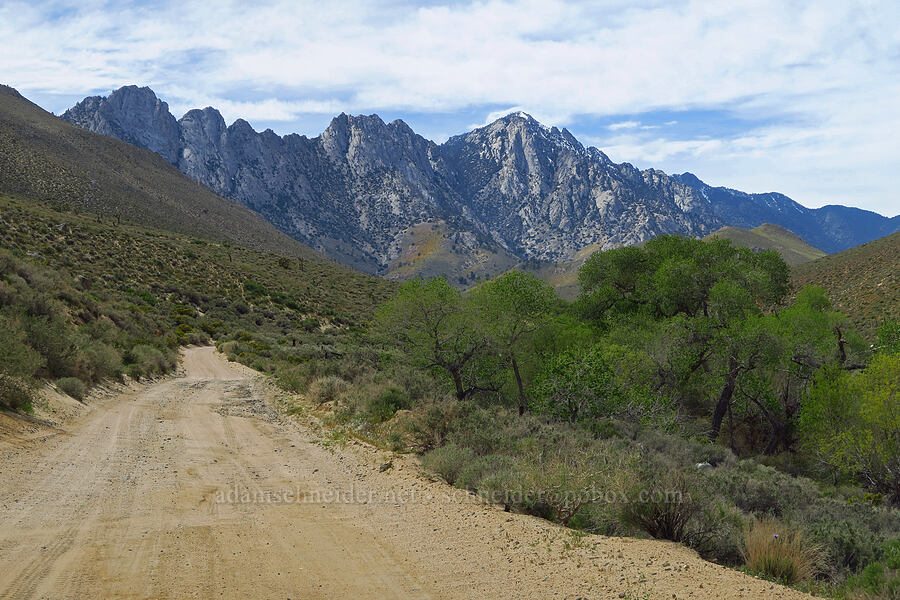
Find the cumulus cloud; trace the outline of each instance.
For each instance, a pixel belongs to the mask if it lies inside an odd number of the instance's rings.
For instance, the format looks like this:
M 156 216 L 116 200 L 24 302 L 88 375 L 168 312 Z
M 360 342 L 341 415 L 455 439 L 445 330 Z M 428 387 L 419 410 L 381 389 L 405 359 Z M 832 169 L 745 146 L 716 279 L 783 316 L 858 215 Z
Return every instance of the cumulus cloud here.
M 890 1 L 789 3 L 773 0 L 720 3 L 686 0 L 587 3 L 561 0 L 498 0 L 420 5 L 409 2 L 263 0 L 253 3 L 224 0 L 213 7 L 205 2 L 122 3 L 103 0 L 5 1 L 0 8 L 0 35 L 4 41 L 0 78 L 26 94 L 50 99 L 105 92 L 128 82 L 151 86 L 174 106 L 185 108 L 215 103 L 229 116 L 289 123 L 302 114 L 334 112 L 465 113 L 484 107 L 484 117 L 503 107 L 521 107 L 549 125 L 568 125 L 585 116 L 635 115 L 618 121 L 644 122 L 641 113 L 664 110 L 723 109 L 792 124 L 789 134 L 821 141 L 816 130 L 829 131 L 826 148 L 841 151 L 848 179 L 858 179 L 858 167 L 886 148 L 870 138 L 873 124 L 880 135 L 897 139 L 896 109 L 884 111 L 884 98 L 897 105 L 896 81 L 900 81 L 900 4 Z M 780 171 L 800 200 L 809 187 L 805 179 L 812 166 L 798 161 L 823 158 L 813 144 L 777 143 L 768 131 L 746 131 L 746 141 L 718 140 L 734 162 L 749 151 L 779 154 Z M 713 140 L 675 139 L 663 144 L 650 134 L 618 143 L 622 153 L 648 150 L 646 158 L 687 154 L 704 160 L 713 153 Z M 873 202 L 887 211 L 899 182 L 895 174 Z M 886 149 L 894 165 L 900 160 L 900 149 Z M 609 135 L 632 130 L 601 127 Z M 800 165 L 792 179 L 787 165 Z M 785 153 L 801 150 L 796 159 Z

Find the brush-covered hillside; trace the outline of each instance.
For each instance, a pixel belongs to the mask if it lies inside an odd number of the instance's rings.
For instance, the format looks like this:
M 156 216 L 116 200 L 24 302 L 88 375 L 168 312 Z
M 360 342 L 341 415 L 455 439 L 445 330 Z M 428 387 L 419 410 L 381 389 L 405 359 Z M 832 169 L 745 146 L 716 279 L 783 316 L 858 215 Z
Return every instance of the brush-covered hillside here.
M 793 271 L 792 280 L 797 290 L 806 285 L 817 285 L 826 289 L 835 307 L 846 314 L 855 327 L 870 338 L 874 338 L 874 333 L 883 321 L 900 319 L 900 233 L 896 233 L 827 257 L 796 267 Z
M 157 154 L 107 136 L 93 133 L 67 123 L 27 100 L 12 88 L 0 85 L 0 192 L 43 201 L 64 210 L 90 212 L 105 221 L 126 222 L 233 243 L 290 256 L 326 260 L 307 247 L 283 234 L 247 208 L 223 199 L 178 171 Z
M 373 308 L 386 297 L 392 284 L 326 261 L 276 255 L 225 242 L 220 243 L 142 227 L 67 212 L 30 199 L 0 196 L 0 337 L 6 355 L 0 365 L 0 403 L 9 408 L 27 408 L 39 381 L 55 382 L 76 398 L 102 379 L 127 374 L 135 378 L 163 373 L 174 367 L 178 346 L 209 341 L 231 342 L 231 355 L 263 371 L 272 370 L 272 356 L 292 364 L 330 353 L 335 340 L 344 337 L 369 318 Z
M 795 266 L 826 256 L 825 252 L 808 244 L 799 236 L 784 227 L 769 223 L 765 223 L 759 226 L 749 230 L 736 227 L 726 226 L 709 235 L 705 239 L 721 238 L 730 239 L 735 246 L 746 247 L 756 251 L 769 250 L 776 250 L 789 265 Z

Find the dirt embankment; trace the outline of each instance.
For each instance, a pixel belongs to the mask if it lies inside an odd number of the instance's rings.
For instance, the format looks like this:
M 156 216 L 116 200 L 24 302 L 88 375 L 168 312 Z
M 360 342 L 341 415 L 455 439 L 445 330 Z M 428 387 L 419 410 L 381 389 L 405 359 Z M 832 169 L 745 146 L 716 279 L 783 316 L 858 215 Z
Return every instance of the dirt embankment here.
M 102 401 L 100 409 L 80 412 L 59 429 L 5 424 L 0 441 L 0 598 L 274 598 L 283 599 L 359 598 L 598 598 L 810 598 L 804 595 L 700 560 L 694 553 L 676 544 L 596 536 L 576 537 L 550 523 L 487 506 L 463 492 L 423 477 L 411 459 L 393 458 L 393 468 L 381 471 L 388 456 L 365 446 L 329 447 L 297 424 L 281 419 L 271 407 L 266 386 L 252 371 L 223 361 L 210 347 L 187 350 L 179 377 L 135 388 Z

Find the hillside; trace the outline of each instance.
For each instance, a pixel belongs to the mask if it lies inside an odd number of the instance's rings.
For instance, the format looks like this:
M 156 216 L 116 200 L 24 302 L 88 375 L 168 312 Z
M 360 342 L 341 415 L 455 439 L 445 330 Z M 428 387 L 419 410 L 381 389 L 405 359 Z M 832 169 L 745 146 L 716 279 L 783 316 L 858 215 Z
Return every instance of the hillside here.
M 349 270 L 335 263 L 280 256 L 225 242 L 219 243 L 107 220 L 99 223 L 93 216 L 60 211 L 33 200 L 0 195 L 0 339 L 6 356 L 0 363 L 0 403 L 12 408 L 29 406 L 32 388 L 40 381 L 58 381 L 58 385 L 70 386 L 74 397 L 105 378 L 128 374 L 135 378 L 163 373 L 174 367 L 178 346 L 215 340 L 228 343 L 231 356 L 266 372 L 275 370 L 273 359 L 294 363 L 328 355 L 347 333 L 358 330 L 393 287 L 392 283 Z
M 871 340 L 880 324 L 889 319 L 900 320 L 900 233 L 896 233 L 847 250 L 801 265 L 793 270 L 792 281 L 797 288 L 807 285 L 819 285 L 827 290 L 835 308 L 847 314 L 854 326 Z
M 44 201 L 63 210 L 87 211 L 108 222 L 122 221 L 215 240 L 225 241 L 280 254 L 320 261 L 325 259 L 277 230 L 261 218 L 244 207 L 225 200 L 183 175 L 157 154 L 107 136 L 89 132 L 63 121 L 30 102 L 9 86 L 0 86 L 0 192 Z
M 735 227 L 724 227 L 709 235 L 703 239 L 721 238 L 730 239 L 734 245 L 745 247 L 758 251 L 771 249 L 777 251 L 789 265 L 795 266 L 826 256 L 826 253 L 808 244 L 802 238 L 785 228 L 768 222 L 755 228 L 748 230 Z

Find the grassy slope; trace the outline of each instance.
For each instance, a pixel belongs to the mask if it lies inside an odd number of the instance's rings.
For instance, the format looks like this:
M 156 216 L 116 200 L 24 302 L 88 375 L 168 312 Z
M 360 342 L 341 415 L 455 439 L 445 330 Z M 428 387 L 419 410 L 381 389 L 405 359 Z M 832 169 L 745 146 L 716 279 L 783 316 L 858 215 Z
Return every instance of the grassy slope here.
M 458 247 L 450 237 L 442 220 L 434 223 L 422 223 L 411 227 L 405 232 L 400 245 L 400 255 L 389 267 L 386 278 L 400 280 L 418 276 L 428 278 L 443 275 L 452 285 L 462 288 L 470 287 L 481 280 L 488 279 L 507 271 L 515 265 L 518 259 L 503 251 L 497 251 L 484 247 L 471 251 Z
M 54 116 L 22 97 L 12 88 L 0 85 L 0 192 L 44 201 L 62 208 L 90 212 L 108 221 L 122 221 L 220 241 L 227 240 L 241 245 L 286 255 L 324 261 L 328 259 L 281 233 L 250 210 L 223 199 L 185 176 L 158 155 L 112 138 L 82 130 Z
M 900 233 L 896 233 L 836 254 L 827 256 L 794 268 L 792 279 L 796 288 L 806 285 L 817 285 L 826 289 L 835 307 L 849 316 L 851 323 L 870 339 L 879 325 L 887 319 L 900 320 L 900 247 Z
M 197 304 L 205 296 L 208 302 L 241 302 L 253 309 L 272 307 L 289 312 L 288 318 L 294 320 L 309 317 L 346 324 L 359 323 L 367 319 L 372 309 L 385 298 L 393 284 L 329 262 L 286 257 L 226 243 L 216 243 L 164 231 L 106 221 L 99 224 L 93 217 L 59 211 L 41 203 L 7 196 L 0 198 L 0 246 L 56 270 L 87 279 L 97 288 L 147 292 L 158 298 L 172 298 Z M 253 284 L 260 286 L 272 294 L 263 294 Z M 284 331 L 290 330 L 286 321 Z
M 709 235 L 706 239 L 715 238 L 723 238 L 730 239 L 734 245 L 746 247 L 753 249 L 772 249 L 778 251 L 789 265 L 796 266 L 823 257 L 826 253 L 811 246 L 794 233 L 780 226 L 767 223 L 750 230 L 746 230 L 735 227 L 726 226 Z

